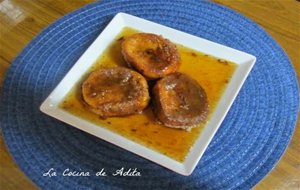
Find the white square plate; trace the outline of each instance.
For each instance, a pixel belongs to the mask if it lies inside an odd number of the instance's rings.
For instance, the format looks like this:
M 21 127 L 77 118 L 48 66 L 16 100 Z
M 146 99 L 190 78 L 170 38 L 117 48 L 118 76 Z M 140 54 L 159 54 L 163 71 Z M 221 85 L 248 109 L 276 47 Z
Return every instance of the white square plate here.
M 118 13 L 111 21 L 103 31 L 81 57 L 58 85 L 42 104 L 40 110 L 45 113 L 69 124 L 75 127 L 132 152 L 183 175 L 190 175 L 194 169 L 204 152 L 223 120 L 239 91 L 255 62 L 256 58 L 252 55 L 212 42 L 171 28 L 123 13 Z M 129 27 L 144 32 L 153 33 L 161 35 L 175 43 L 180 44 L 198 51 L 223 59 L 236 63 L 237 67 L 230 81 L 209 121 L 191 149 L 188 155 L 183 163 L 178 162 L 170 158 L 112 132 L 107 129 L 100 127 L 88 121 L 75 116 L 59 108 L 59 103 L 63 100 L 65 96 L 83 75 L 99 57 L 121 31 L 125 27 Z

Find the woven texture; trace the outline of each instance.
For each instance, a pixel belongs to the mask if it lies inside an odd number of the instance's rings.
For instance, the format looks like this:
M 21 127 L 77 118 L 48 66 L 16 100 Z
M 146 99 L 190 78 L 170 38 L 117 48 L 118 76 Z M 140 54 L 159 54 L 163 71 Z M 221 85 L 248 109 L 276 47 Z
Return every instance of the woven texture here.
M 256 24 L 237 13 L 224 7 L 209 2 L 176 0 L 126 1 L 106 1 L 94 3 L 65 16 L 40 33 L 22 52 L 15 60 L 7 73 L 3 90 L 0 121 L 6 143 L 14 159 L 25 173 L 40 187 L 44 189 L 175 189 L 249 189 L 257 183 L 272 169 L 283 153 L 289 142 L 294 130 L 299 105 L 299 95 L 296 77 L 288 58 L 278 44 Z M 39 107 L 42 102 L 49 94 L 72 66 L 113 17 L 117 12 L 125 12 L 143 18 L 253 54 L 257 57 L 257 61 L 228 114 L 210 145 L 191 176 L 185 177 L 177 174 L 151 162 L 67 125 L 40 112 Z M 88 171 L 92 173 L 105 168 L 108 174 L 121 167 L 130 168 L 137 168 L 142 173 L 142 177 L 73 177 L 63 177 L 59 175 L 67 168 L 78 171 Z M 43 177 L 43 173 L 49 170 L 53 168 L 59 173 L 57 177 Z

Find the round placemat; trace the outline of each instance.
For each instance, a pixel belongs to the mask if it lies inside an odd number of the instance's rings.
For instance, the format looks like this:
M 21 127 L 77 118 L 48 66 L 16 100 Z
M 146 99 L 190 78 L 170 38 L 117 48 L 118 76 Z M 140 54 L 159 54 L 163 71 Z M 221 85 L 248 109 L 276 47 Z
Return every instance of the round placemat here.
M 1 108 L 1 124 L 5 141 L 13 157 L 25 174 L 31 178 L 33 182 L 43 189 L 175 189 L 249 189 L 257 183 L 271 170 L 282 155 L 288 145 L 294 131 L 299 104 L 299 95 L 296 77 L 288 58 L 276 42 L 257 25 L 248 19 L 229 9 L 212 3 L 195 0 L 168 0 L 134 1 L 123 0 L 119 1 L 104 1 L 91 4 L 63 17 L 40 33 L 22 52 L 15 60 L 7 73 L 3 90 Z M 81 55 L 99 34 L 117 12 L 124 12 L 143 18 L 219 43 L 250 53 L 257 57 L 256 63 L 219 130 L 192 174 L 187 177 L 177 174 L 151 162 L 72 127 L 48 116 L 39 111 L 40 105 Z M 109 174 L 122 167 L 126 170 L 136 168 L 141 173 L 140 177 L 95 176 L 95 173 L 103 168 Z M 90 177 L 73 177 L 61 175 L 66 170 L 81 172 L 89 172 Z M 43 176 L 52 168 L 53 177 Z

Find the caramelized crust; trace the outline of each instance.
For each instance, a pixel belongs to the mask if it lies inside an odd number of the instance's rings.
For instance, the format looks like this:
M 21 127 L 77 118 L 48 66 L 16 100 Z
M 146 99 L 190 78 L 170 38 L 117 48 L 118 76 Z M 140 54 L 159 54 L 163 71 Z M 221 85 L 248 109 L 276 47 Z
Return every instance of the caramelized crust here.
M 134 68 L 147 78 L 152 79 L 160 78 L 169 74 L 177 71 L 179 67 L 180 56 L 175 45 L 168 40 L 160 36 L 154 34 L 146 33 L 137 33 L 125 38 L 125 39 L 122 43 L 122 54 L 128 65 Z
M 194 127 L 198 124 L 206 119 L 208 112 L 208 102 L 206 94 L 202 87 L 195 80 L 184 74 L 180 73 L 174 73 L 163 78 L 159 80 L 156 84 L 153 89 L 154 100 L 154 112 L 156 116 L 165 126 L 175 128 L 180 128 L 188 130 Z
M 150 99 L 149 95 L 147 82 L 143 76 L 136 72 L 122 67 L 116 67 L 114 68 L 100 69 L 93 72 L 89 75 L 87 79 L 83 82 L 82 87 L 82 96 L 85 103 L 88 109 L 104 118 L 109 117 L 124 116 L 139 113 L 141 113 L 146 106 L 147 106 Z

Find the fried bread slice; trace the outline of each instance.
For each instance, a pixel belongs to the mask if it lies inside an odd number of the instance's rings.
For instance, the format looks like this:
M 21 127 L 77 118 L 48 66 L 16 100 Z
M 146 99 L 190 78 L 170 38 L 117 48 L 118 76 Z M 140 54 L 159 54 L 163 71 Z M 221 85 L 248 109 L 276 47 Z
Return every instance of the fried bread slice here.
M 83 82 L 82 87 L 82 97 L 85 104 L 88 109 L 97 114 L 103 118 L 112 117 L 125 116 L 142 112 L 145 107 L 147 106 L 150 99 L 148 89 L 148 85 L 146 79 L 140 74 L 132 70 L 122 67 L 117 67 L 113 68 L 100 69 L 95 71 L 90 74 L 87 79 Z
M 159 80 L 154 86 L 153 91 L 154 112 L 159 121 L 168 127 L 176 128 L 180 128 L 188 130 L 194 127 L 205 120 L 208 114 L 208 102 L 206 94 L 203 88 L 193 79 L 185 74 L 179 73 L 175 73 L 167 76 Z
M 123 56 L 127 63 L 148 79 L 155 79 L 160 78 L 169 74 L 177 71 L 179 67 L 180 61 L 180 57 L 175 44 L 171 43 L 169 40 L 165 39 L 161 36 L 149 33 L 137 33 L 125 38 L 121 46 Z

